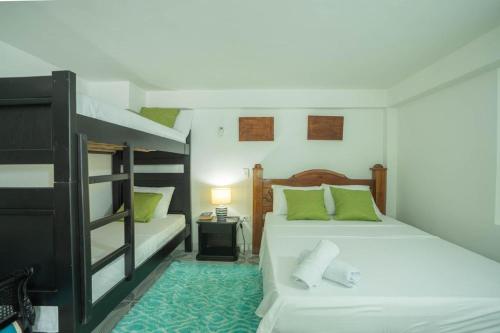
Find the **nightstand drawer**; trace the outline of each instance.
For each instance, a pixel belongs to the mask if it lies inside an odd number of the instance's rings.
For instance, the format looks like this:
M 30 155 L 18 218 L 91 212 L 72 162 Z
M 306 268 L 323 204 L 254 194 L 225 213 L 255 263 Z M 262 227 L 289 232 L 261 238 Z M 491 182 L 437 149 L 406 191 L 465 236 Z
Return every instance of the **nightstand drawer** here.
M 232 225 L 225 225 L 218 223 L 209 224 L 211 223 L 206 223 L 204 224 L 200 224 L 199 229 L 202 233 L 211 234 L 230 234 L 234 231 Z

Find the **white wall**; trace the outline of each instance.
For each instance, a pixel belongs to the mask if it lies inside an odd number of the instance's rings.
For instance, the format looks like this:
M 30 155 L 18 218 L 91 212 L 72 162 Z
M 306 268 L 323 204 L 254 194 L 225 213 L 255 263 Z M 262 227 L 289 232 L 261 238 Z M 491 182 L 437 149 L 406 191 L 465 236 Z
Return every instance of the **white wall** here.
M 384 163 L 384 131 L 385 109 L 354 109 L 346 110 L 316 109 L 212 109 L 210 110 L 195 110 L 192 132 L 192 203 L 193 217 L 197 218 L 200 212 L 215 209 L 210 203 L 210 188 L 214 186 L 230 186 L 233 190 L 233 201 L 229 208 L 229 214 L 244 216 L 250 216 L 252 203 L 252 183 L 245 173 L 244 169 L 251 169 L 257 163 L 262 163 L 264 170 L 264 176 L 271 178 L 287 178 L 295 173 L 309 169 L 320 168 L 335 170 L 353 178 L 371 178 L 370 167 L 377 163 Z M 341 115 L 345 116 L 344 137 L 343 141 L 307 141 L 307 115 Z M 239 116 L 275 116 L 275 140 L 271 142 L 238 142 L 238 120 Z M 218 136 L 218 129 L 221 125 L 224 129 L 224 136 Z M 251 239 L 251 232 L 247 229 L 247 241 Z M 194 240 L 198 241 L 195 230 Z
M 413 101 L 398 108 L 398 188 L 397 215 L 399 219 L 455 243 L 494 259 L 500 262 L 500 227 L 494 223 L 495 201 L 497 112 L 497 76 L 495 71 L 490 71 Z

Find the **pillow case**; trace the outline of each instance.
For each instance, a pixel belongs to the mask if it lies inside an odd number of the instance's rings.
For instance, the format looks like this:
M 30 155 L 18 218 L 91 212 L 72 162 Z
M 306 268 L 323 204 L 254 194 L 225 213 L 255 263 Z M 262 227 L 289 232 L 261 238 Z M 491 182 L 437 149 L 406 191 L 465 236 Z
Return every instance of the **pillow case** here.
M 288 211 L 287 208 L 287 203 L 285 195 L 283 191 L 287 189 L 290 190 L 320 190 L 324 188 L 320 186 L 300 187 L 289 186 L 277 185 L 272 185 L 273 195 L 273 214 L 286 215 Z M 331 193 L 327 195 L 331 197 Z
M 163 195 L 155 210 L 153 214 L 152 218 L 164 218 L 167 216 L 174 191 L 176 187 L 144 187 L 134 186 L 134 192 L 145 193 L 158 193 Z
M 173 128 L 175 124 L 177 116 L 179 115 L 180 110 L 178 109 L 165 108 L 151 107 L 142 107 L 140 111 L 140 115 L 167 127 Z
M 287 220 L 329 220 L 330 218 L 325 207 L 324 200 L 324 189 L 314 190 L 298 190 L 284 189 L 283 191 L 286 198 L 288 212 L 287 213 Z
M 373 206 L 372 196 L 370 191 L 357 189 L 347 189 L 335 187 L 330 187 L 331 192 L 335 203 L 336 209 L 334 219 L 339 220 L 349 220 L 372 221 L 381 221 L 377 215 Z
M 356 190 L 362 190 L 369 191 L 371 195 L 371 190 L 369 186 L 365 185 L 338 185 L 322 184 L 322 187 L 325 188 L 325 205 L 329 215 L 335 215 L 335 205 L 333 197 L 331 192 L 330 187 L 334 187 L 338 188 Z M 382 219 L 383 215 L 380 211 L 372 196 L 372 200 L 375 212 L 379 219 Z
M 134 192 L 133 198 L 134 210 L 134 222 L 144 223 L 148 223 L 152 218 L 155 210 L 163 195 L 158 193 Z M 124 211 L 124 204 L 122 204 L 118 211 L 119 212 Z

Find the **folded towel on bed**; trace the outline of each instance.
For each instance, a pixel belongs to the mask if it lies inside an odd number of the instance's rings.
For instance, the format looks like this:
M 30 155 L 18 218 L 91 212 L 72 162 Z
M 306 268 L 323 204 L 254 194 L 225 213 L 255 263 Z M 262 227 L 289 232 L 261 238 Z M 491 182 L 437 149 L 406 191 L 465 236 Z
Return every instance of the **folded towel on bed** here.
M 301 283 L 308 288 L 317 286 L 321 281 L 322 277 L 328 266 L 339 253 L 340 251 L 337 245 L 328 240 L 321 240 L 312 251 L 311 251 L 304 256 L 303 260 L 300 261 L 298 266 L 293 273 L 292 276 L 295 280 Z
M 357 284 L 360 281 L 361 275 L 360 271 L 356 268 L 349 264 L 338 260 L 333 260 L 324 273 L 322 278 L 329 280 L 339 283 L 347 287 L 351 288 Z
M 328 280 L 339 283 L 347 287 L 351 288 L 359 282 L 361 277 L 361 273 L 358 269 L 351 265 L 345 262 L 335 259 L 330 262 L 330 263 L 324 272 L 322 277 Z M 310 252 L 309 250 L 304 250 L 299 256 L 299 262 L 301 262 L 308 256 Z

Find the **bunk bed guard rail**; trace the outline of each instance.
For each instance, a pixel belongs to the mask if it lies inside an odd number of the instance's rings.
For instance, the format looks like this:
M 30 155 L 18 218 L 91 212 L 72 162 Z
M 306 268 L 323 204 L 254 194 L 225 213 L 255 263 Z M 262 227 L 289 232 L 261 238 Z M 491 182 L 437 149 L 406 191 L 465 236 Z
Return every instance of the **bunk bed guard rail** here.
M 127 280 L 131 279 L 135 268 L 134 240 L 133 199 L 134 170 L 133 172 L 134 154 L 133 146 L 126 145 L 123 151 L 123 173 L 100 176 L 88 176 L 88 142 L 86 134 L 78 134 L 78 150 L 79 206 L 80 204 L 79 214 L 81 266 L 81 287 L 82 321 L 85 325 L 91 319 L 93 306 L 92 297 L 92 275 L 99 271 L 124 254 L 125 268 L 125 277 Z M 89 184 L 103 183 L 104 182 L 122 182 L 124 210 L 108 216 L 90 222 L 89 191 Z M 92 263 L 91 252 L 91 231 L 102 227 L 110 223 L 123 219 L 124 221 L 124 244 L 94 263 Z

